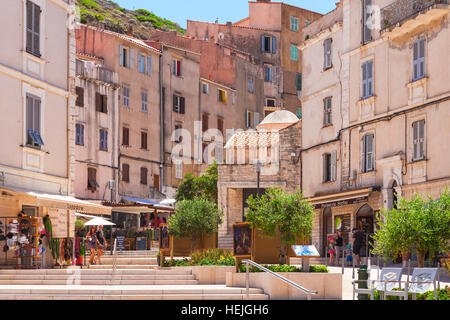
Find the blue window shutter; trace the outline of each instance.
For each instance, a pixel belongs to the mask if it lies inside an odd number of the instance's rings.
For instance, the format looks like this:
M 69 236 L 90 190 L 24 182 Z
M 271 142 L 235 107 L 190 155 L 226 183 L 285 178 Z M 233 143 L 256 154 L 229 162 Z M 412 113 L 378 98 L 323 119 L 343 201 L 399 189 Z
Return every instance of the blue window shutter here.
M 275 55 L 276 51 L 276 38 L 274 37 L 272 37 L 272 53 L 274 53 Z
M 265 36 L 263 35 L 261 35 L 261 52 L 264 52 L 265 50 Z

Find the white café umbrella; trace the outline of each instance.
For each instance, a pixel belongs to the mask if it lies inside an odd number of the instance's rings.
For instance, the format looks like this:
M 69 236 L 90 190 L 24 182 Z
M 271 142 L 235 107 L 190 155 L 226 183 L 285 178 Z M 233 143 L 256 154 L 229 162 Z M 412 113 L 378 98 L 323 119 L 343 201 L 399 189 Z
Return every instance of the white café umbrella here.
M 166 199 L 162 200 L 159 204 L 166 205 L 172 205 L 177 201 L 174 199 Z
M 116 224 L 111 222 L 110 222 L 100 217 L 95 217 L 84 224 L 90 226 L 90 225 L 97 226 L 102 225 L 106 225 L 111 226 Z

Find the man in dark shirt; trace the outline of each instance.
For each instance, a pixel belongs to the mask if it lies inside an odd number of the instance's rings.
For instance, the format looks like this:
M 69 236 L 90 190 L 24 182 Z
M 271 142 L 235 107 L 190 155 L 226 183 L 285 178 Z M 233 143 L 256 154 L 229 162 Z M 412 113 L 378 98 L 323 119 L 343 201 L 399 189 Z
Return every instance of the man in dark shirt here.
M 362 247 L 364 243 L 364 233 L 358 229 L 357 228 L 353 228 L 352 233 L 353 231 L 353 252 L 355 256 L 355 266 L 359 267 L 360 263 L 360 252 Z
M 336 250 L 336 261 L 337 265 L 340 265 L 339 261 L 341 261 L 338 259 L 342 258 L 342 253 L 344 249 L 343 237 L 342 236 L 342 231 L 339 229 L 337 233 L 336 240 L 335 248 Z

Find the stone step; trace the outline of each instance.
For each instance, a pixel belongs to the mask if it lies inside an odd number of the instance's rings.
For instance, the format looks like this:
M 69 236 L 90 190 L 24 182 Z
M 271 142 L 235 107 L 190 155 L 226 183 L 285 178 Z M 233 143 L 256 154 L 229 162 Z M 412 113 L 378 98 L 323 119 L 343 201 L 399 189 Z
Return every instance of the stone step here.
M 228 287 L 224 285 L 193 285 L 189 286 L 181 285 L 174 285 L 170 286 L 160 285 L 143 286 L 137 285 L 0 285 L 0 295 L 40 295 L 44 296 L 63 295 L 86 295 L 90 296 L 101 295 L 157 295 L 162 296 L 174 294 L 193 295 L 202 295 L 213 294 L 217 295 L 226 294 L 234 294 L 245 295 L 246 288 Z M 264 290 L 256 288 L 249 288 L 249 294 L 262 294 Z
M 85 268 L 81 269 L 79 268 L 73 269 L 55 269 L 23 270 L 0 270 L 0 275 L 30 275 L 34 276 L 45 275 L 70 275 L 76 273 L 84 275 L 101 275 L 99 274 L 107 275 L 112 273 L 112 268 L 104 268 L 100 269 L 90 268 Z M 134 269 L 130 268 L 124 269 L 119 269 L 115 270 L 115 275 L 191 275 L 192 273 L 191 269 L 167 268 L 163 268 L 156 267 L 152 268 L 140 269 L 141 268 Z
M 112 285 L 146 285 L 144 286 L 153 285 L 197 285 L 199 280 L 193 279 L 187 279 L 147 280 L 140 279 L 128 280 L 120 280 L 115 277 L 112 281 L 110 276 L 109 279 L 94 279 L 90 280 L 86 279 L 80 279 L 70 278 L 57 280 L 47 279 L 40 280 L 32 279 L 16 279 L 0 280 L 0 285 L 45 285 Z
M 76 275 L 72 274 L 60 275 L 31 275 L 27 274 L 11 275 L 0 275 L 0 282 L 15 281 L 19 280 L 22 281 L 44 281 L 49 280 L 54 281 L 72 279 L 76 276 L 80 280 L 111 280 L 111 273 L 109 274 L 82 274 Z M 194 275 L 184 274 L 171 274 L 163 275 L 165 274 L 143 275 L 130 275 L 114 274 L 114 280 L 137 280 L 141 281 L 170 280 L 195 280 Z
M 0 300 L 247 300 L 246 294 L 230 294 L 226 293 L 214 294 L 181 294 L 167 294 L 137 295 L 133 294 L 125 295 L 111 295 L 113 294 L 105 295 L 68 295 L 62 294 L 54 295 L 32 294 L 33 295 L 7 294 L 0 294 Z M 261 293 L 255 293 L 253 294 L 249 294 L 249 300 L 267 300 L 269 299 L 268 295 Z
M 116 260 L 116 264 L 119 265 L 131 264 L 134 265 L 156 265 L 157 263 L 157 258 L 146 258 L 138 257 L 134 258 L 126 257 L 117 257 Z M 100 262 L 104 265 L 111 265 L 113 262 L 114 258 L 110 257 L 102 257 Z
M 155 268 L 159 266 L 156 263 L 152 265 L 146 264 L 116 264 L 116 269 L 146 269 Z M 111 264 L 107 265 L 108 264 L 104 264 L 102 265 L 90 265 L 89 268 L 92 269 L 112 269 L 112 265 Z

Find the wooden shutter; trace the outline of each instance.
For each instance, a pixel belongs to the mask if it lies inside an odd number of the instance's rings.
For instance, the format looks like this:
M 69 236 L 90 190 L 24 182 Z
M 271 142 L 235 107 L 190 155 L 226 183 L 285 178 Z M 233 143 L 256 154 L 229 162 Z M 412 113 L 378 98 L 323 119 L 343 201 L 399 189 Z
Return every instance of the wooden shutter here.
M 204 132 L 208 130 L 208 115 L 204 114 L 202 116 L 202 132 Z
M 88 189 L 92 191 L 95 191 L 98 185 L 96 181 L 96 169 L 94 168 L 88 168 Z
M 372 134 L 367 136 L 367 142 L 366 146 L 367 150 L 367 167 L 368 171 L 370 171 L 374 170 L 374 135 Z
M 122 164 L 122 181 L 129 182 L 129 165 L 127 164 Z
M 145 72 L 144 67 L 146 66 L 143 66 L 143 57 L 141 52 L 139 50 L 138 52 L 138 72 L 143 73 Z
M 148 55 L 150 56 L 147 56 L 147 74 L 150 75 L 152 74 L 152 56 Z
M 146 150 L 147 148 L 147 132 L 141 132 L 141 148 Z
M 276 42 L 276 37 L 272 37 L 272 53 L 275 54 L 276 52 L 277 45 Z
M 173 95 L 173 111 L 175 112 L 179 112 L 179 110 L 177 106 L 177 96 L 175 95 Z
M 96 107 L 96 111 L 101 112 L 102 108 L 102 104 L 103 100 L 101 95 L 97 92 L 96 93 L 95 99 L 96 103 L 95 101 Z
M 120 59 L 119 57 L 120 61 L 118 62 L 120 62 L 120 66 L 124 66 L 124 50 L 123 45 L 120 45 L 119 47 L 120 55 Z
M 330 179 L 332 181 L 336 181 L 336 177 L 337 159 L 337 155 L 336 151 L 333 151 L 331 154 L 331 159 L 330 168 L 331 166 Z
M 159 190 L 160 178 L 159 180 L 160 176 L 158 175 L 154 175 L 153 184 L 154 188 Z
M 367 79 L 368 97 L 373 96 L 373 61 L 369 61 L 367 64 Z
M 223 120 L 222 118 L 218 118 L 217 121 L 217 126 L 219 131 L 223 134 Z
M 102 95 L 102 111 L 103 113 L 107 113 L 108 112 L 107 109 L 107 95 Z
M 253 123 L 255 128 L 259 123 L 260 119 L 258 118 L 260 118 L 260 114 L 258 112 L 254 112 L 253 116 L 254 120 Z
M 424 120 L 420 120 L 419 123 L 418 135 L 419 141 L 419 155 L 420 159 L 423 159 L 425 155 L 425 135 L 424 126 L 425 122 Z
M 41 13 L 40 7 L 34 4 L 33 3 L 34 8 L 33 29 L 33 53 L 38 56 L 40 56 L 40 11 Z
M 130 69 L 134 69 L 134 49 L 132 48 L 130 48 L 129 63 L 129 67 Z
M 141 184 L 146 185 L 147 185 L 147 178 L 148 172 L 147 168 L 143 167 L 141 167 Z
M 30 53 L 33 53 L 33 7 L 33 3 L 29 1 L 27 1 L 26 6 L 26 10 L 27 14 L 26 19 L 27 19 L 26 40 L 26 51 Z
M 122 144 L 126 146 L 130 145 L 129 144 L 129 128 L 125 127 L 123 127 L 123 137 L 122 137 L 123 139 Z
M 367 147 L 366 146 L 366 136 L 363 136 L 362 143 L 361 163 L 362 168 L 362 172 L 367 172 L 367 168 L 366 151 Z
M 328 156 L 327 154 L 323 154 L 322 156 L 323 160 L 322 158 L 323 166 L 323 180 L 321 181 L 326 182 L 328 181 L 328 169 L 327 156 Z
M 261 52 L 265 52 L 265 36 L 263 35 L 261 35 Z
M 185 114 L 185 99 L 184 97 L 180 97 L 180 112 L 181 114 Z
M 366 62 L 362 64 L 362 97 L 364 98 L 368 97 L 368 63 Z
M 77 97 L 76 102 L 76 106 L 84 107 L 84 88 L 80 87 L 76 87 L 76 93 Z

